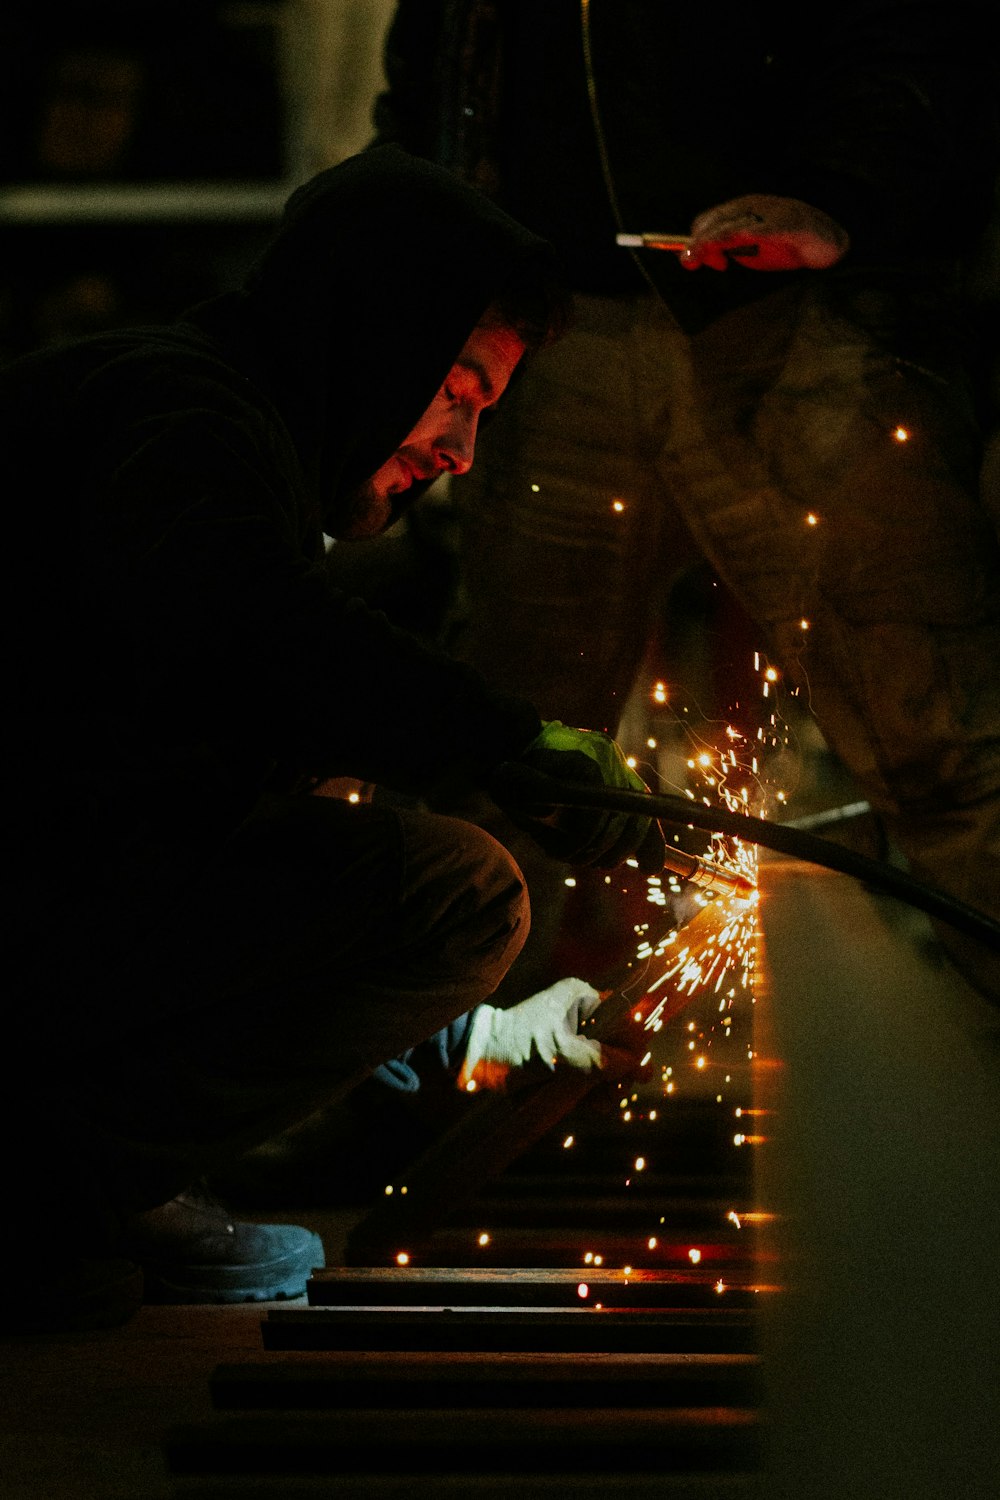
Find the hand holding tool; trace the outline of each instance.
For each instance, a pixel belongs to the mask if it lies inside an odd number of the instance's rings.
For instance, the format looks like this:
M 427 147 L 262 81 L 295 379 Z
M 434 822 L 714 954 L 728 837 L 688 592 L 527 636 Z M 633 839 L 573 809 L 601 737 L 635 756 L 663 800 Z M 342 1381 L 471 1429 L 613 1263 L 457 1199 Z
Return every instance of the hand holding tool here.
M 586 1073 L 602 1065 L 600 1042 L 579 1034 L 581 1024 L 591 1018 L 602 1000 L 598 991 L 584 981 L 567 977 L 505 1010 L 482 1003 L 476 1009 L 458 1082 L 461 1088 L 502 1086 L 511 1070 L 538 1061 L 551 1073 L 561 1062 Z
M 569 864 L 609 869 L 634 856 L 642 873 L 656 873 L 663 867 L 664 841 L 656 819 L 644 814 L 624 813 L 598 804 L 559 808 L 546 804 L 536 796 L 525 801 L 525 783 L 517 775 L 494 775 L 487 790 L 516 826 L 530 833 L 545 852 Z M 618 744 L 603 732 L 573 728 L 557 720 L 544 722 L 541 732 L 511 765 L 584 787 L 648 792 L 647 786 L 628 763 Z

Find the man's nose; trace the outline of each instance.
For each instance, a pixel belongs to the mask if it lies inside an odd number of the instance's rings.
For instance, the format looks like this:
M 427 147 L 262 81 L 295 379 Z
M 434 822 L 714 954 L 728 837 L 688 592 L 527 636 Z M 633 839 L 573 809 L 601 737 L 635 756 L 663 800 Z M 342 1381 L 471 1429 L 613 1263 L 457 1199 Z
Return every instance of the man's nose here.
M 438 454 L 443 467 L 450 473 L 463 474 L 469 471 L 473 463 L 478 420 L 478 413 L 457 413 L 438 445 Z

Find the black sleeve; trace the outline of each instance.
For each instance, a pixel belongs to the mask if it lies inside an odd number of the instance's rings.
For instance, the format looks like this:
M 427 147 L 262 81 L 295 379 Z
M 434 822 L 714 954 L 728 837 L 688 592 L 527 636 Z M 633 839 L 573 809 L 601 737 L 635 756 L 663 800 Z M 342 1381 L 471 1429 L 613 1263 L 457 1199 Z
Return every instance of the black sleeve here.
M 479 776 L 522 749 L 541 727 L 532 705 L 494 693 L 475 672 L 425 645 L 332 585 L 307 523 L 293 455 L 281 431 L 251 407 L 242 409 L 217 392 L 189 387 L 185 405 L 162 410 L 145 398 L 134 421 L 115 426 L 115 456 L 99 503 L 86 508 L 87 530 L 80 574 L 85 616 L 99 618 L 104 642 L 92 668 L 95 700 L 137 695 L 140 714 L 155 740 L 225 739 L 310 774 L 351 776 L 419 793 L 444 775 Z

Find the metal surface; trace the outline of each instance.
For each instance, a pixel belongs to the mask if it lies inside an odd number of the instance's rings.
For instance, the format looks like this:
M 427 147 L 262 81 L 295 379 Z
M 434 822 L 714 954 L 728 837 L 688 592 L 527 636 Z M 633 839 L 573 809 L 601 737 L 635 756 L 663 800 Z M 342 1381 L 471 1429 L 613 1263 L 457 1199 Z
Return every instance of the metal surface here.
M 937 956 L 926 921 L 834 874 L 782 861 L 766 861 L 761 869 L 762 981 L 758 983 L 755 1068 L 770 1127 L 758 1151 L 758 1188 L 778 1223 L 772 1248 L 787 1271 L 788 1291 L 760 1308 L 771 1432 L 767 1500 L 838 1500 L 857 1495 L 879 1500 L 995 1500 L 1000 1467 L 1000 1012 L 971 990 Z

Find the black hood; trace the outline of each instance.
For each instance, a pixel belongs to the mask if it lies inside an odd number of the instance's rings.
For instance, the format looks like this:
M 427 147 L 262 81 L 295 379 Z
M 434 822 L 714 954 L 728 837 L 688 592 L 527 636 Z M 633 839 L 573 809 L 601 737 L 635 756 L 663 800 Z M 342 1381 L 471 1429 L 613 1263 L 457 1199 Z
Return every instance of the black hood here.
M 432 400 L 477 321 L 506 283 L 538 266 L 539 276 L 553 281 L 557 274 L 553 249 L 447 171 L 393 146 L 381 146 L 357 155 L 311 179 L 290 197 L 273 241 L 253 267 L 242 291 L 196 308 L 187 318 L 207 330 L 259 382 L 284 419 L 322 513 L 329 514 L 335 500 L 364 482 L 395 452 Z

